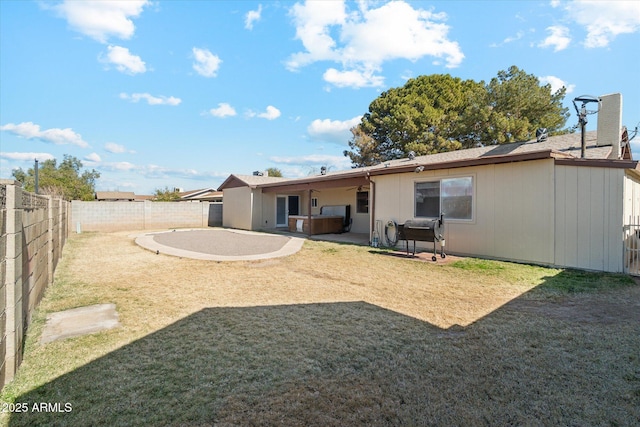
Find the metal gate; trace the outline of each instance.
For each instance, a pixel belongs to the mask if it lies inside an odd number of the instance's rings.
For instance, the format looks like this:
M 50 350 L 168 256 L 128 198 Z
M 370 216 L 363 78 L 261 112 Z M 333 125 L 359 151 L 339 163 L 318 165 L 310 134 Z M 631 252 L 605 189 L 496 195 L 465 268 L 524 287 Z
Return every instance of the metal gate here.
M 625 273 L 640 276 L 640 216 L 623 227 L 624 257 L 624 263 Z

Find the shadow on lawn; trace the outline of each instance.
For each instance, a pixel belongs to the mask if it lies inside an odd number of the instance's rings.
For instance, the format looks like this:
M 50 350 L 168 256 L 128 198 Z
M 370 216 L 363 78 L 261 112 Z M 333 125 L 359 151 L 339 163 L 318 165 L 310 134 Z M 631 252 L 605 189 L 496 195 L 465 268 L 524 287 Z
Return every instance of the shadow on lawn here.
M 507 305 L 469 327 L 444 330 L 424 322 L 363 302 L 204 309 L 15 399 L 32 405 L 39 402 L 57 403 L 60 410 L 73 409 L 69 412 L 32 412 L 11 415 L 10 425 L 243 425 L 523 425 L 527 424 L 576 425 L 607 424 L 629 425 L 640 420 L 640 362 L 636 351 L 640 344 L 638 324 L 620 320 L 613 325 L 556 319 Z M 615 350 L 607 339 L 616 331 Z

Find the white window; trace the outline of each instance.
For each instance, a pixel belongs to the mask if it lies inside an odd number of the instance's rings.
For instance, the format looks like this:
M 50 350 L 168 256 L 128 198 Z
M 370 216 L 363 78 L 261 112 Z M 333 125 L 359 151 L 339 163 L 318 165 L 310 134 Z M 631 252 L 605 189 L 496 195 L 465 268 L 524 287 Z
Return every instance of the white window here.
M 318 207 L 318 199 L 316 198 L 312 198 L 311 201 L 311 207 L 314 208 Z
M 443 212 L 446 219 L 454 219 L 471 220 L 473 214 L 472 210 L 473 204 L 473 177 L 461 177 L 422 182 L 415 183 L 415 217 L 436 218 Z

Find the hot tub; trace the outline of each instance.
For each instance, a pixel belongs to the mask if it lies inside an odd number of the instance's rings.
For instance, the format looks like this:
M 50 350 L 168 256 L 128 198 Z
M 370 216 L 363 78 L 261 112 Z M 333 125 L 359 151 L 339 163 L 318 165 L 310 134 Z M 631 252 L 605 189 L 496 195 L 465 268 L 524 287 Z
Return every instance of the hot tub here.
M 309 233 L 309 217 L 300 215 L 290 215 L 288 221 L 289 231 L 294 232 L 302 232 L 306 234 L 316 235 L 318 234 L 341 233 L 344 231 L 344 217 L 335 215 L 317 215 L 311 216 L 311 227 Z

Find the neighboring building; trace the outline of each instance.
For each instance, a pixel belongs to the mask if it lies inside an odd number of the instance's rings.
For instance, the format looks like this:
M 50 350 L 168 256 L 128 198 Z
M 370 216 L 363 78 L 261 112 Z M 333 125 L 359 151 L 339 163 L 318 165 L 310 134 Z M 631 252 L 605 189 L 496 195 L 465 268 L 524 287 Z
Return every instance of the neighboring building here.
M 136 195 L 132 192 L 108 191 L 97 191 L 94 198 L 98 201 L 132 201 L 136 200 Z
M 95 193 L 95 201 L 139 201 L 152 200 L 155 196 L 147 195 L 137 195 L 132 192 L 108 191 L 99 191 Z
M 179 192 L 180 201 L 202 201 L 222 203 L 223 199 L 223 192 L 213 188 L 207 188 L 203 189 L 188 191 Z
M 444 211 L 446 227 L 445 236 L 448 253 L 611 272 L 635 272 L 633 254 L 625 253 L 625 227 L 640 223 L 640 163 L 632 159 L 627 133 L 621 122 L 622 103 L 620 94 L 602 96 L 602 109 L 598 115 L 598 130 L 586 133 L 583 159 L 580 133 L 549 137 L 545 140 L 489 146 L 391 161 L 379 165 L 297 179 L 231 175 L 219 188 L 224 194 L 223 226 L 253 230 L 287 227 L 289 215 L 315 216 L 320 214 L 322 206 L 347 205 L 351 207 L 351 232 L 370 233 L 393 222 L 400 224 L 411 219 L 434 218 Z M 422 248 L 433 248 L 432 244 L 422 244 Z

